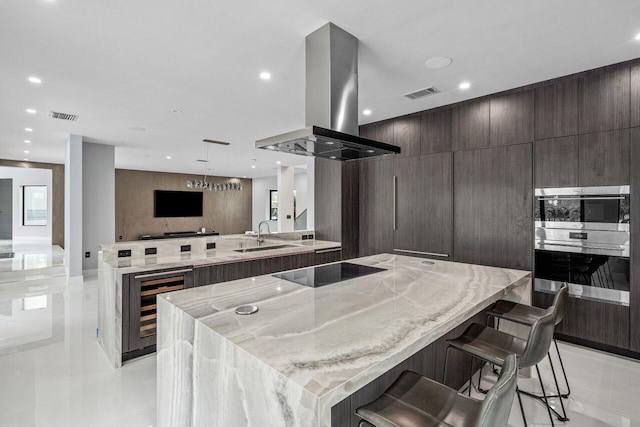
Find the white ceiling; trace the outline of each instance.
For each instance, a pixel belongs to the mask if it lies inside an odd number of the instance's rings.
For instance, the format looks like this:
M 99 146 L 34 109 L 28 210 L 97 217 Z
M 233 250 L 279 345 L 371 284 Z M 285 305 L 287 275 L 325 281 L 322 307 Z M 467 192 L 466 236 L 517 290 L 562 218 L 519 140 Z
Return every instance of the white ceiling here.
M 203 172 L 203 165 L 194 161 L 204 156 L 203 137 L 232 142 L 231 147 L 211 146 L 210 174 L 254 177 L 274 174 L 277 159 L 286 165 L 304 163 L 304 158 L 254 149 L 254 140 L 304 127 L 304 37 L 330 20 L 360 39 L 360 109 L 371 108 L 374 114 L 360 118 L 362 124 L 438 106 L 625 60 L 640 57 L 640 42 L 633 39 L 640 31 L 640 2 L 636 0 L 535 0 L 486 0 L 482 1 L 418 0 L 393 1 L 371 0 L 186 1 L 146 0 L 0 0 L 0 157 L 64 163 L 64 138 L 67 133 L 83 134 L 89 141 L 116 145 L 116 167 L 179 172 Z M 433 85 L 444 92 L 418 101 L 405 100 L 402 94 Z M 453 57 L 453 65 L 441 70 L 428 70 L 423 63 L 433 56 Z M 45 117 L 48 109 L 80 115 L 76 123 L 56 121 Z M 463 92 L 456 87 L 463 79 L 472 82 L 472 88 Z M 266 69 L 273 75 L 270 81 L 262 81 L 257 74 Z M 31 74 L 42 78 L 42 85 L 33 85 L 26 80 Z M 26 107 L 38 110 L 36 116 L 25 112 Z M 145 132 L 129 130 L 133 127 L 145 127 Z M 28 135 L 23 128 L 32 127 L 34 132 Z

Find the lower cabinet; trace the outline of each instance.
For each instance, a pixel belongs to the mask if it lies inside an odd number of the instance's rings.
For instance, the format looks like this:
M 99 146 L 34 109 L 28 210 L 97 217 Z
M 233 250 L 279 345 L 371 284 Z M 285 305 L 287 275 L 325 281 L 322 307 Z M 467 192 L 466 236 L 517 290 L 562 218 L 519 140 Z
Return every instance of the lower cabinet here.
M 141 355 L 155 351 L 157 325 L 156 296 L 162 293 L 193 287 L 194 283 L 193 267 L 155 271 L 130 274 L 123 277 L 123 296 L 122 313 L 123 317 L 122 344 L 123 360 L 127 360 Z
M 614 350 L 602 346 L 607 346 L 625 350 L 630 350 L 630 326 L 629 321 L 630 311 L 628 306 L 600 302 L 578 298 L 570 297 L 567 303 L 566 312 L 562 322 L 556 327 L 555 332 L 558 337 L 564 339 L 604 350 Z M 553 302 L 554 295 L 540 292 L 534 292 L 534 305 L 544 308 L 549 307 Z

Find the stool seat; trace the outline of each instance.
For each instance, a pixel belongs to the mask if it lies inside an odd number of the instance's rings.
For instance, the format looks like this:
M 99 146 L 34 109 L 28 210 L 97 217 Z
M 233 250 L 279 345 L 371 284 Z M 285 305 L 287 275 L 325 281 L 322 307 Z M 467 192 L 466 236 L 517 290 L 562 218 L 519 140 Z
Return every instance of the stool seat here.
M 516 355 L 512 354 L 507 357 L 497 382 L 488 392 L 484 400 L 478 400 L 465 396 L 450 388 L 412 371 L 404 371 L 394 383 L 376 400 L 356 409 L 356 413 L 362 420 L 360 426 L 395 427 L 506 427 L 516 389 L 517 369 Z
M 358 415 L 377 427 L 431 427 L 450 426 L 473 427 L 481 409 L 482 402 L 462 395 L 450 388 L 420 375 L 412 371 L 405 371 L 387 391 L 375 401 L 356 410 Z
M 464 331 L 462 335 L 454 339 L 447 340 L 448 345 L 497 365 L 502 366 L 506 357 L 510 354 L 515 354 L 518 358 L 519 363 L 526 348 L 527 342 L 528 341 L 512 335 L 477 323 L 473 323 Z M 519 368 L 524 367 L 520 363 Z
M 532 325 L 537 320 L 545 315 L 546 310 L 541 308 L 536 307 L 505 300 L 499 300 L 487 311 L 487 315 L 497 317 L 518 323 L 528 325 Z

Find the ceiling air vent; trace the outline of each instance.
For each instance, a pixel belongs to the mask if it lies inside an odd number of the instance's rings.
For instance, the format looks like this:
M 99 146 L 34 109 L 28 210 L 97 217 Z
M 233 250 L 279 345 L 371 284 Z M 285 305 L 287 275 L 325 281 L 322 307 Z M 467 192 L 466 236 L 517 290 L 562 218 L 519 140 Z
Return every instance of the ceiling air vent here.
M 404 95 L 404 96 L 410 99 L 417 99 L 426 96 L 435 94 L 440 93 L 440 90 L 432 86 L 410 93 Z
M 78 119 L 78 115 L 64 113 L 52 111 L 49 111 L 48 116 L 49 117 L 55 119 L 69 121 L 75 121 Z

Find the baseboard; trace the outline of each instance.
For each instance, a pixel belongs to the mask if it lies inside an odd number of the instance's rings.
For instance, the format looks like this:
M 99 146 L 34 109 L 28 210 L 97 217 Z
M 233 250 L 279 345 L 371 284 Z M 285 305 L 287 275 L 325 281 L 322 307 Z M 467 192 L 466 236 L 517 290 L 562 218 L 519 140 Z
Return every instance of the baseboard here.
M 84 279 L 83 275 L 78 275 L 80 276 L 69 276 L 67 277 L 68 285 L 83 284 Z

